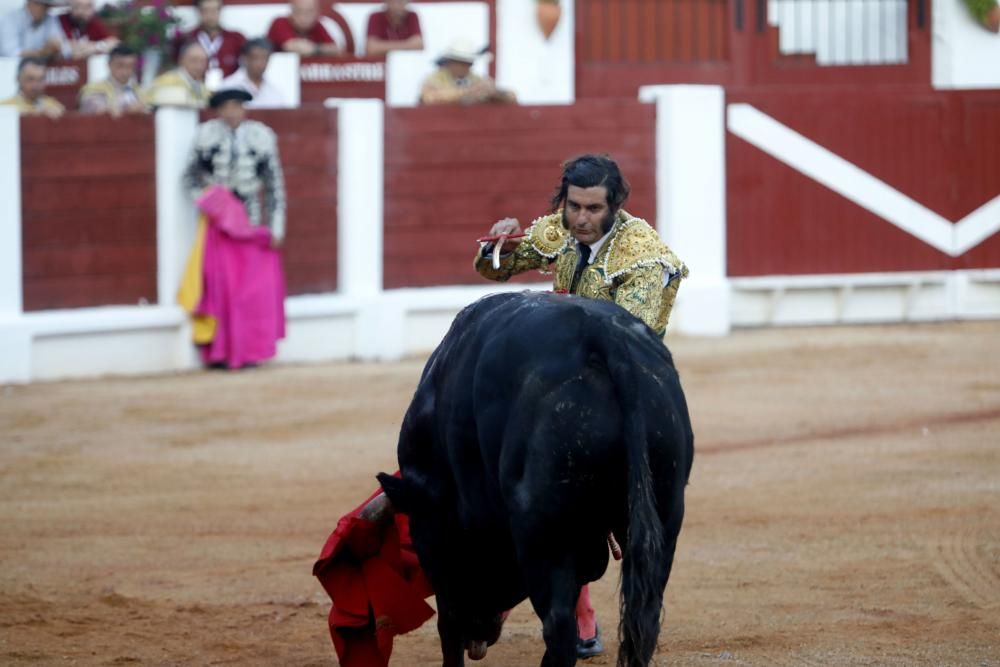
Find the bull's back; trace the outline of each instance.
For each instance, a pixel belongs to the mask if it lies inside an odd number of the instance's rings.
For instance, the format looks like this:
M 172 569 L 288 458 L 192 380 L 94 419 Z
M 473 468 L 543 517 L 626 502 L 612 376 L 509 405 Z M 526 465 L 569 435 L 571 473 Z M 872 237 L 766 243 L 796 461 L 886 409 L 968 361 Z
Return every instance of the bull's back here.
M 625 506 L 610 499 L 624 498 L 625 472 L 622 414 L 618 391 L 609 375 L 607 353 L 609 340 L 628 351 L 629 359 L 616 361 L 632 365 L 650 413 L 667 409 L 662 398 L 677 379 L 668 351 L 654 332 L 615 304 L 575 297 L 537 293 L 509 293 L 483 298 L 461 313 L 428 365 L 426 382 L 436 393 L 438 446 L 449 462 L 466 524 L 505 523 L 511 513 L 524 513 L 536 520 L 566 516 L 573 507 L 581 517 L 601 514 L 601 522 L 618 523 Z M 650 429 L 653 438 L 664 429 Z

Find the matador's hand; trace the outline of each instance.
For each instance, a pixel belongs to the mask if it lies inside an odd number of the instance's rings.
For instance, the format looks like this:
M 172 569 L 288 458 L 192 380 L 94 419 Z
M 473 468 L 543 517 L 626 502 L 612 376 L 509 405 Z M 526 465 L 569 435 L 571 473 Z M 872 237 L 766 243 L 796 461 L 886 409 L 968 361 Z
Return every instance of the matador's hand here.
M 504 218 L 494 224 L 490 231 L 490 236 L 494 236 L 507 235 L 511 236 L 519 234 L 522 231 L 518 220 L 513 218 Z M 506 253 L 514 251 L 521 241 L 520 239 L 506 240 L 502 247 L 502 252 Z

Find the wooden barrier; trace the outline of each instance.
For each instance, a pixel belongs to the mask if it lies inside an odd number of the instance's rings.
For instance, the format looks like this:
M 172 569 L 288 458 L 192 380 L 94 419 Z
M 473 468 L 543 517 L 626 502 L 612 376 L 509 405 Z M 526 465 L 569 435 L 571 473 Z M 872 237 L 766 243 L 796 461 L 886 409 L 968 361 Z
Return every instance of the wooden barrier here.
M 147 116 L 116 119 L 70 115 L 57 122 L 42 118 L 21 117 L 23 285 L 25 311 L 156 301 L 156 207 L 153 120 Z
M 832 90 L 819 88 L 803 92 L 732 90 L 728 103 L 746 103 L 859 168 L 954 225 L 1000 194 L 1000 153 L 995 149 L 1000 139 L 1000 94 L 996 91 L 973 92 Z M 1000 235 L 994 235 L 955 257 L 927 243 L 731 133 L 727 136 L 728 270 L 730 276 L 919 271 L 1000 267 Z M 910 212 L 899 216 L 907 223 L 915 224 L 927 218 Z M 846 185 L 856 187 L 857 177 Z
M 22 118 L 23 297 L 27 311 L 156 301 L 156 247 L 155 136 L 151 116 L 136 116 L 117 119 L 71 114 L 57 122 L 41 118 Z M 251 114 L 277 131 L 288 196 L 287 237 L 283 253 L 289 294 L 333 292 L 337 285 L 337 111 L 314 107 L 309 109 L 260 111 Z
M 312 106 L 295 110 L 258 110 L 250 113 L 250 118 L 264 122 L 277 133 L 288 201 L 286 239 L 282 254 L 289 295 L 330 292 L 337 289 L 337 111 Z
M 590 101 L 572 106 L 534 107 L 485 107 L 386 109 L 384 279 L 385 288 L 478 283 L 471 265 L 477 245 L 474 239 L 485 234 L 496 220 L 506 216 L 517 217 L 524 226 L 549 210 L 549 199 L 559 182 L 561 161 L 584 152 L 608 152 L 618 161 L 634 190 L 626 209 L 655 222 L 655 107 L 630 100 L 613 101 Z M 549 279 L 534 272 L 524 279 L 537 281 Z
M 76 110 L 79 106 L 78 101 L 79 91 L 87 82 L 87 68 L 86 61 L 76 62 L 65 62 L 61 61 L 48 67 L 46 71 L 46 94 L 57 99 L 69 110 Z
M 364 98 L 385 99 L 386 70 L 384 58 L 305 58 L 300 63 L 301 97 L 302 103 L 321 102 L 329 98 Z

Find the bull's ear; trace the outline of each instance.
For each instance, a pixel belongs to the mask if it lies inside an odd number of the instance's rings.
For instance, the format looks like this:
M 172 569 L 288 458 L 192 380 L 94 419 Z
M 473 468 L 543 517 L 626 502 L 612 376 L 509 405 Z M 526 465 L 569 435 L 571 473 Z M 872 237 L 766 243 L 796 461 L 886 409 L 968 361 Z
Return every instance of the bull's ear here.
M 411 480 L 384 473 L 379 473 L 376 477 L 396 511 L 406 514 L 410 514 L 421 506 L 421 494 L 418 486 Z

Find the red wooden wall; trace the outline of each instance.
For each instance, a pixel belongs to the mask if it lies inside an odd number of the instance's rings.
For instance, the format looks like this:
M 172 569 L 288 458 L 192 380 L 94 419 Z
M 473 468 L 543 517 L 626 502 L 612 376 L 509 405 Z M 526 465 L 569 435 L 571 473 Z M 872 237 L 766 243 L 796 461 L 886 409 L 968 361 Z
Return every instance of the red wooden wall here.
M 153 119 L 149 116 L 114 119 L 73 116 L 54 123 L 48 119 L 21 117 L 23 286 L 24 310 L 136 303 L 142 300 L 156 302 L 156 230 L 154 140 Z
M 286 238 L 282 254 L 289 295 L 335 291 L 337 284 L 337 111 L 310 107 L 296 110 L 253 111 L 249 116 L 268 125 L 277 132 L 288 200 Z
M 1000 194 L 1000 91 L 958 92 L 888 90 L 848 92 L 816 89 L 800 92 L 729 90 L 727 103 L 746 102 L 864 170 L 948 220 L 957 221 Z M 728 269 L 731 276 L 966 269 L 1000 266 L 1000 235 L 995 235 L 959 257 L 952 258 L 812 180 L 730 133 L 727 138 Z
M 156 242 L 155 139 L 152 116 L 129 117 L 117 120 L 71 114 L 57 122 L 36 118 L 21 118 L 22 186 L 23 292 L 25 311 L 157 301 Z M 288 199 L 287 234 L 283 255 L 289 294 L 333 292 L 337 285 L 337 110 L 311 108 L 291 111 L 258 111 L 250 116 L 269 124 L 278 134 Z
M 931 53 L 929 0 L 921 13 L 916 1 L 908 3 L 907 63 L 895 65 L 818 66 L 813 56 L 778 54 L 778 30 L 766 21 L 766 0 L 575 0 L 576 62 L 576 94 L 578 99 L 618 97 L 635 98 L 640 86 L 655 84 L 703 83 L 731 86 L 773 85 L 920 85 L 930 88 Z
M 524 226 L 549 210 L 548 200 L 559 182 L 561 161 L 583 152 L 607 152 L 617 159 L 634 190 L 626 207 L 631 213 L 655 221 L 655 107 L 629 100 L 582 102 L 570 107 L 493 107 L 386 109 L 384 279 L 385 288 L 474 283 L 480 280 L 471 267 L 478 237 L 484 235 L 495 221 L 505 216 L 517 217 Z M 530 280 L 546 280 L 541 274 L 531 273 Z
M 578 19 L 582 27 L 578 44 L 580 62 L 587 65 L 597 63 L 648 63 L 724 61 L 729 60 L 729 34 L 728 23 L 729 9 L 727 0 L 578 0 L 577 5 Z

